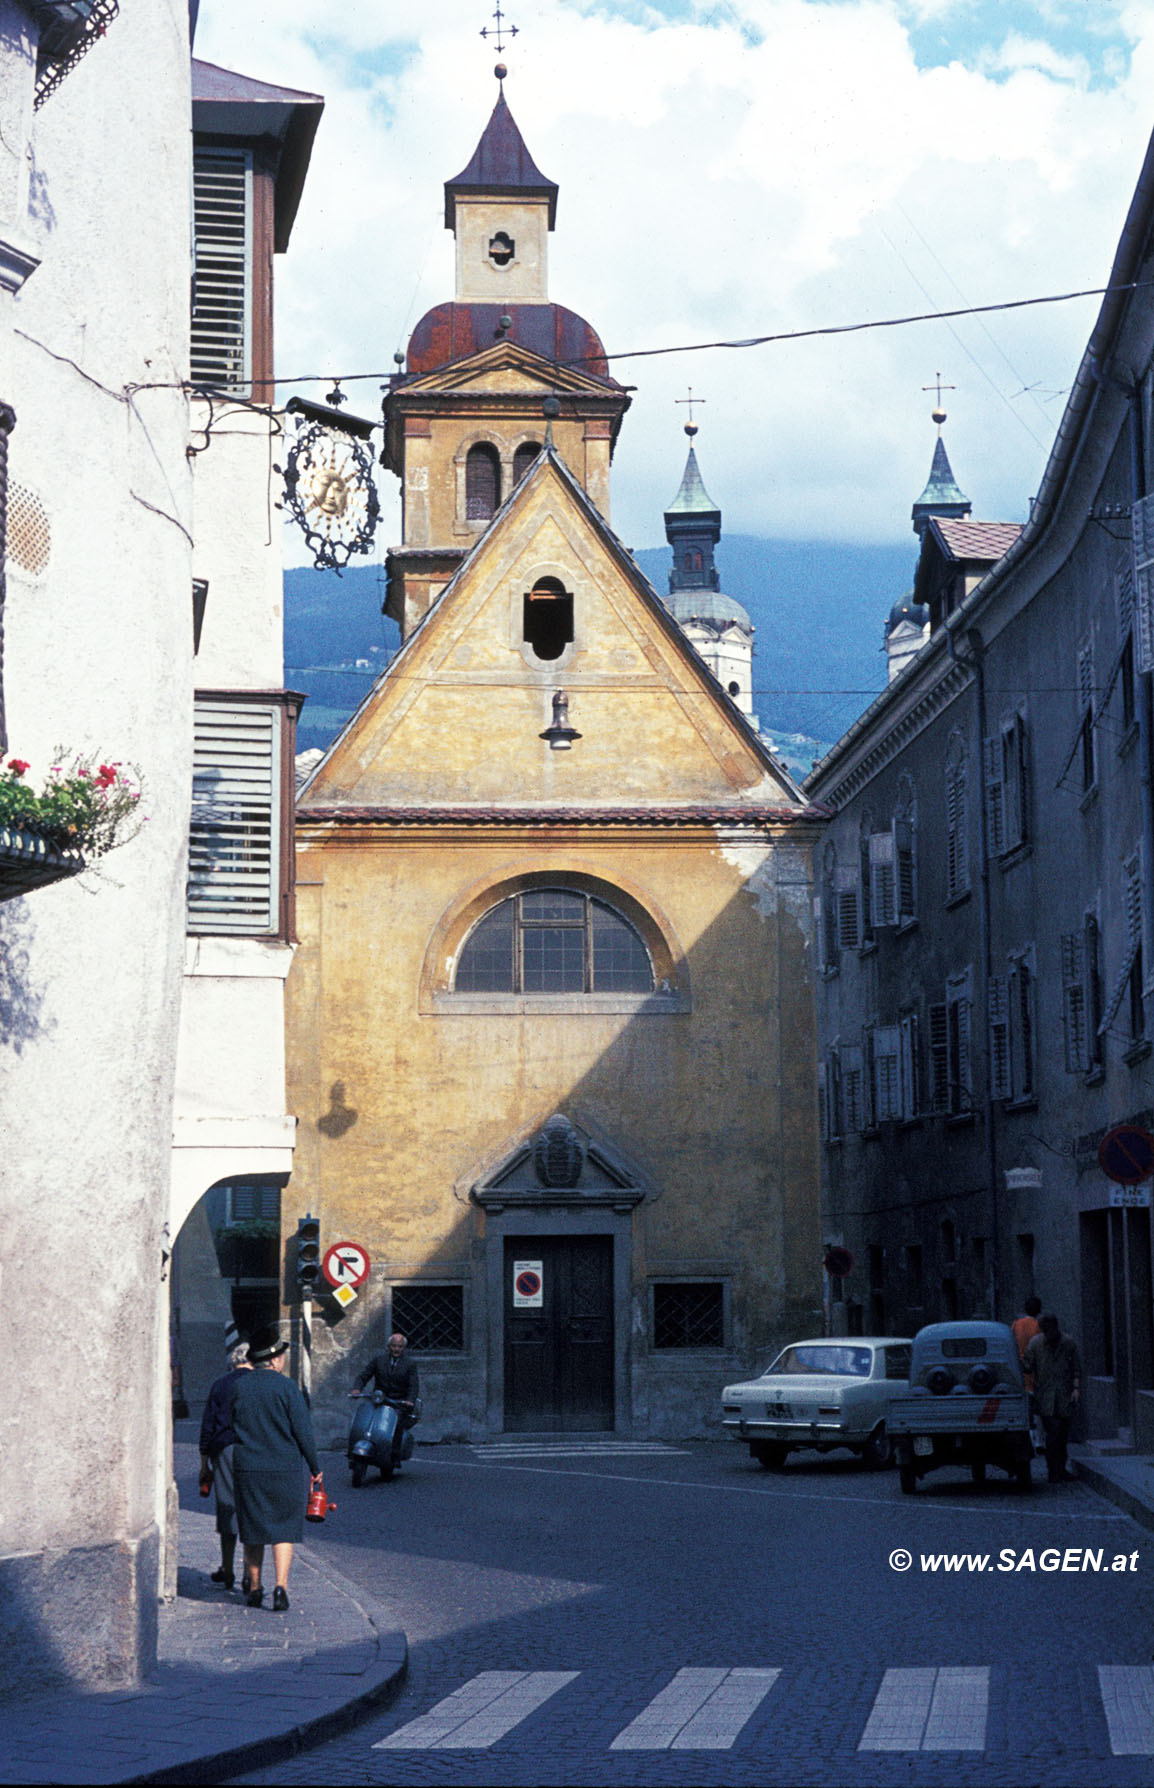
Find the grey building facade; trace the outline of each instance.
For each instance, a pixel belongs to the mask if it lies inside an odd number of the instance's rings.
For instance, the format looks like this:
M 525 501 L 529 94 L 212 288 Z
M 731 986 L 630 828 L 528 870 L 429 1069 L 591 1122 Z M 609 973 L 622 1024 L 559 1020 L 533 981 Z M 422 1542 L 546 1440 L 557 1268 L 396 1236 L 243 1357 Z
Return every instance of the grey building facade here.
M 974 522 L 959 511 L 957 485 L 935 506 L 935 476 L 913 512 L 921 543 L 911 609 L 928 624 L 927 640 L 808 778 L 806 792 L 832 814 L 816 889 L 825 1239 L 853 1254 L 852 1272 L 827 1282 L 829 1326 L 837 1332 L 912 1333 L 923 1323 L 958 1316 L 1012 1318 L 1035 1292 L 1084 1349 L 1088 1432 L 1154 1446 L 1154 1373 L 1150 1185 L 1118 1186 L 1098 1166 L 1098 1142 L 1119 1122 L 1150 1128 L 1154 1093 L 1154 962 L 1150 886 L 1154 857 L 1154 575 L 1154 296 L 1140 283 L 1154 278 L 1154 153 L 1148 152 L 1103 303 L 1027 525 Z

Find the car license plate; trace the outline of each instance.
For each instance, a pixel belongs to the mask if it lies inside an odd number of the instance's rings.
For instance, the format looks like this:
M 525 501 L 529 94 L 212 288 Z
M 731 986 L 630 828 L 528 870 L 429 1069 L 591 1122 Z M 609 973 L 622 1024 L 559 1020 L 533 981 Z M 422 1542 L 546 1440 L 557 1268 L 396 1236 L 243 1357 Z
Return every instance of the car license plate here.
M 789 1419 L 792 1413 L 790 1404 L 778 1401 L 766 1404 L 766 1416 L 770 1419 Z
M 934 1444 L 932 1438 L 928 1436 L 915 1436 L 913 1443 L 913 1450 L 916 1456 L 929 1456 L 933 1454 Z

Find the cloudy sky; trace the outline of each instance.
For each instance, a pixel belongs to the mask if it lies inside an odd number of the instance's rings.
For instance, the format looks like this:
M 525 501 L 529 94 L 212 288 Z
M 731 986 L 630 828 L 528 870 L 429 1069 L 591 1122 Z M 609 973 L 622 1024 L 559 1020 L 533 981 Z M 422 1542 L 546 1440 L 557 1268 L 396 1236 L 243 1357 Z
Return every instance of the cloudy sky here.
M 738 338 L 1058 292 L 1104 284 L 1154 121 L 1154 0 L 569 0 L 509 0 L 508 101 L 539 167 L 561 186 L 549 295 L 589 318 L 611 352 Z M 1034 492 L 1099 301 L 1087 299 L 1027 311 L 820 340 L 615 361 L 616 376 L 637 387 L 615 459 L 613 522 L 629 546 L 659 543 L 662 510 L 678 486 L 685 446 L 676 400 L 690 384 L 707 398 L 698 445 L 705 480 L 730 530 L 777 537 L 910 541 L 908 508 L 923 486 L 934 444 L 927 386 L 939 370 L 948 384 L 946 437 L 955 471 L 979 517 L 1021 519 Z M 443 227 L 442 183 L 467 162 L 496 97 L 485 0 L 202 0 L 196 54 L 261 79 L 324 94 L 327 104 L 293 241 L 278 271 L 278 374 L 386 373 L 422 311 L 452 295 L 452 239 Z M 380 400 L 375 377 L 351 389 L 365 414 Z M 388 502 L 384 545 L 398 538 L 397 510 Z

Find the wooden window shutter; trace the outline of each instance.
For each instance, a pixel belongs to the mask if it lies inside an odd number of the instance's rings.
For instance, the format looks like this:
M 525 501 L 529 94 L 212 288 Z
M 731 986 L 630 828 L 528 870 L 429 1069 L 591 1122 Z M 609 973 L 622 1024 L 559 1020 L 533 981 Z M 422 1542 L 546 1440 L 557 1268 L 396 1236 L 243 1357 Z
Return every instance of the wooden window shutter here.
M 874 1110 L 877 1123 L 895 1120 L 903 1116 L 901 1082 L 901 1032 L 899 1026 L 878 1026 L 873 1032 L 874 1090 Z
M 995 1099 L 1008 1099 L 1011 1095 L 1009 1016 L 1008 986 L 1005 977 L 991 977 L 988 988 L 989 1056 L 990 1096 Z
M 944 1113 L 950 1109 L 949 1043 L 948 1015 L 946 1003 L 933 1003 L 929 1009 L 929 1036 L 931 1108 L 936 1113 Z
M 916 917 L 916 868 L 914 826 L 908 819 L 897 818 L 893 826 L 893 847 L 895 863 L 895 918 L 899 923 Z
M 845 1134 L 858 1134 L 864 1127 L 863 1082 L 863 1052 L 860 1045 L 845 1046 L 840 1052 L 842 1102 Z
M 201 934 L 273 935 L 279 931 L 279 807 L 281 720 L 279 708 L 263 705 L 204 701 L 196 703 L 193 788 L 189 854 L 188 931 Z
M 990 855 L 1001 855 L 1006 847 L 1006 838 L 1001 736 L 991 736 L 984 741 L 984 754 L 986 789 L 987 842 Z
M 859 892 L 857 871 L 854 867 L 838 867 L 836 878 L 838 944 L 841 949 L 857 949 L 859 945 Z
M 892 830 L 872 834 L 869 840 L 871 891 L 870 901 L 873 926 L 878 928 L 894 924 L 896 907 L 895 892 L 894 837 Z
M 1061 955 L 1064 1035 L 1065 1039 L 1065 1068 L 1068 1073 L 1083 1072 L 1090 1066 L 1087 1049 L 1087 1007 L 1085 977 L 1085 941 L 1083 933 L 1077 932 L 1061 937 Z
M 193 188 L 194 230 L 190 376 L 193 384 L 226 389 L 246 388 L 251 382 L 252 251 L 252 162 L 248 153 L 198 149 L 194 153 Z
M 916 1013 L 909 1013 L 900 1020 L 901 1118 L 910 1121 L 918 1116 L 920 1103 L 918 1033 L 918 1018 Z
M 1131 514 L 1132 562 L 1134 616 L 1136 624 L 1137 660 L 1139 672 L 1147 673 L 1154 669 L 1154 496 L 1147 496 L 1133 503 Z

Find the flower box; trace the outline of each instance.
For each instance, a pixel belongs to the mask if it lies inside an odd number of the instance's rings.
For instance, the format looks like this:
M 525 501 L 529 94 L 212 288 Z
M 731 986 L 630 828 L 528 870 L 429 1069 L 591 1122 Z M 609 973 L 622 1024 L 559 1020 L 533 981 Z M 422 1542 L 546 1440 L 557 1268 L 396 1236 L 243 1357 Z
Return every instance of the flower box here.
M 0 901 L 7 900 L 79 874 L 86 868 L 86 859 L 78 850 L 60 849 L 33 830 L 0 827 Z

